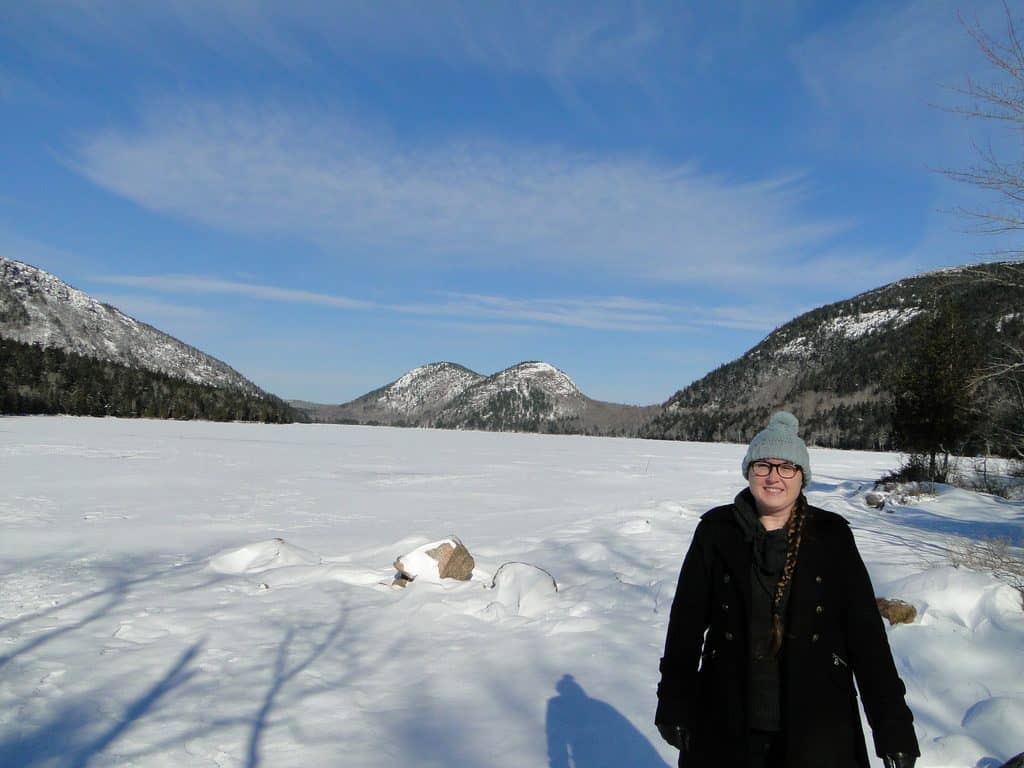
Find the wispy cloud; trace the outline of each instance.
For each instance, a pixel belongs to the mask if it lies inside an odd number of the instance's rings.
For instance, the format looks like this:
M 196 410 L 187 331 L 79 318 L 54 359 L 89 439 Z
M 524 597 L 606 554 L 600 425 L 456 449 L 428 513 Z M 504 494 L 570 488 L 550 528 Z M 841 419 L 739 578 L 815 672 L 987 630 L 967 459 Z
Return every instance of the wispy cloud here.
M 152 323 L 167 321 L 208 321 L 216 316 L 216 313 L 206 308 L 189 306 L 178 303 L 157 300 L 147 296 L 132 294 L 106 293 L 97 297 L 106 303 L 116 307 L 121 311 L 131 316 Z
M 215 294 L 238 295 L 261 300 L 333 307 L 338 309 L 370 311 L 480 323 L 522 330 L 529 327 L 548 326 L 644 333 L 691 332 L 704 327 L 720 327 L 759 330 L 787 319 L 782 310 L 760 307 L 704 307 L 646 300 L 623 296 L 556 298 L 527 298 L 464 293 L 444 293 L 434 301 L 387 303 L 368 301 L 322 293 L 190 275 L 139 276 L 135 275 L 108 275 L 91 278 L 98 283 L 126 286 L 173 294 Z M 141 306 L 142 299 L 132 297 L 135 306 Z M 164 302 L 153 302 L 154 307 L 168 307 Z
M 343 120 L 286 111 L 200 104 L 175 104 L 153 111 L 139 130 L 105 133 L 84 142 L 77 154 L 77 168 L 95 183 L 150 209 L 230 231 L 254 234 L 270 233 L 307 239 L 340 254 L 387 253 L 391 259 L 433 266 L 515 264 L 555 271 L 583 268 L 595 274 L 677 282 L 753 281 L 771 284 L 789 281 L 766 263 L 784 256 L 790 263 L 809 261 L 851 222 L 812 216 L 805 209 L 812 189 L 800 173 L 743 181 L 703 172 L 695 164 L 671 165 L 640 157 L 599 157 L 548 147 L 467 141 L 428 147 L 403 145 Z
M 165 58 L 165 47 L 183 40 L 201 45 L 228 58 L 261 54 L 289 67 L 305 67 L 325 52 L 335 57 L 365 59 L 367 53 L 446 62 L 450 66 L 541 76 L 556 81 L 572 78 L 620 78 L 637 76 L 637 62 L 656 45 L 670 45 L 681 16 L 660 3 L 621 3 L 602 0 L 569 0 L 555 4 L 539 0 L 494 0 L 484 3 L 467 0 L 379 0 L 339 3 L 328 0 L 281 1 L 277 0 L 155 0 L 127 5 L 119 0 L 93 0 L 83 3 L 37 0 L 29 13 L 14 8 L 0 14 L 15 31 L 23 35 L 30 29 L 45 36 L 46 25 L 67 43 L 78 40 L 91 45 L 114 43 L 155 61 Z
M 151 289 L 166 292 L 174 292 L 198 294 L 224 294 L 239 295 L 268 300 L 330 306 L 345 309 L 369 309 L 377 305 L 370 302 L 316 292 L 280 288 L 258 284 L 187 275 L 135 276 L 131 275 L 106 275 L 94 277 L 97 282 Z
M 636 332 L 664 332 L 693 330 L 694 326 L 681 320 L 679 308 L 668 305 L 615 297 L 556 299 L 525 299 L 473 294 L 452 294 L 448 301 L 437 304 L 419 304 L 394 307 L 398 311 L 420 315 L 459 316 L 500 321 L 517 321 L 538 324 L 591 329 Z
M 978 0 L 967 7 L 957 0 L 910 0 L 879 12 L 879 6 L 866 4 L 837 23 L 825 26 L 793 48 L 792 54 L 801 77 L 816 104 L 813 128 L 816 134 L 829 133 L 837 144 L 866 141 L 904 162 L 909 156 L 920 168 L 950 163 L 950 156 L 966 156 L 970 150 L 962 121 L 935 108 L 935 104 L 951 106 L 958 100 L 950 89 L 963 83 L 966 76 L 986 68 L 976 47 L 957 17 L 962 10 L 966 19 L 998 32 L 1005 25 L 1001 0 Z

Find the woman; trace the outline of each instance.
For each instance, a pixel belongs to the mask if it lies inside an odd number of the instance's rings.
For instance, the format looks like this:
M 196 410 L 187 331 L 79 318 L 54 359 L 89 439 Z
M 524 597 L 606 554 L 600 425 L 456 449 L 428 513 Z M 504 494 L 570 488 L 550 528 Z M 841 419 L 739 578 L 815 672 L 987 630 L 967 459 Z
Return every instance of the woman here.
M 741 465 L 748 485 L 731 504 L 707 511 L 697 527 L 683 563 L 669 621 L 655 721 L 664 739 L 680 750 L 680 768 L 867 768 L 869 764 L 857 703 L 859 689 L 878 753 L 888 768 L 913 768 L 919 750 L 903 685 L 896 670 L 870 581 L 846 519 L 808 504 L 802 490 L 812 477 L 808 452 L 797 432 L 797 418 L 779 411 L 749 445 Z

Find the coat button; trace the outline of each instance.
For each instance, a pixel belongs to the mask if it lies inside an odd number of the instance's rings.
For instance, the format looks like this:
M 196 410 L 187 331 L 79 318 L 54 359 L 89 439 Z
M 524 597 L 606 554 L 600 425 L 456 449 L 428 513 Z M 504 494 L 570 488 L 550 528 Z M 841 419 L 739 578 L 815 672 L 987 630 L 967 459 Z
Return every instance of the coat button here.
M 821 575 L 819 575 L 815 577 L 815 579 L 816 583 L 821 584 L 823 581 L 823 579 Z
M 824 608 L 821 604 L 815 607 L 815 612 L 820 615 L 824 612 Z
M 724 637 L 726 640 L 730 640 L 734 639 L 732 633 L 728 631 L 724 633 Z
M 820 635 L 816 633 L 811 636 L 811 642 L 814 643 L 818 641 L 820 637 Z

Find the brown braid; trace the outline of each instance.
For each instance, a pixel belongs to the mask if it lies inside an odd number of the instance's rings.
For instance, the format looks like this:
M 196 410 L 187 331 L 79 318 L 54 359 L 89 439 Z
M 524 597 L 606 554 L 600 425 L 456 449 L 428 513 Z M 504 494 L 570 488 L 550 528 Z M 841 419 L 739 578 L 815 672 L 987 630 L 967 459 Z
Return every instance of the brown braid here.
M 767 656 L 774 656 L 778 654 L 783 641 L 783 624 L 781 614 L 782 602 L 793 575 L 797 560 L 801 543 L 804 524 L 807 514 L 807 500 L 801 491 L 795 504 L 793 514 L 787 524 L 787 544 L 786 559 L 782 574 L 778 582 L 772 604 L 772 641 Z

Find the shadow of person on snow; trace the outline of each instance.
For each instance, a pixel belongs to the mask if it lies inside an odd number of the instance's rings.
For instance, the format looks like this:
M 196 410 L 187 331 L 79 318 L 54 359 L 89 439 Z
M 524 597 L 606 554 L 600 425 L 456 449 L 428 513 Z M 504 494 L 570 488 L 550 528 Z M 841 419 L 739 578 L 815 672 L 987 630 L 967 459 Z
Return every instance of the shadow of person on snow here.
M 605 702 L 589 697 L 572 676 L 565 674 L 555 685 L 558 695 L 547 701 L 546 724 L 549 768 L 621 768 L 626 765 L 635 768 L 669 768 L 650 743 L 621 713 Z

